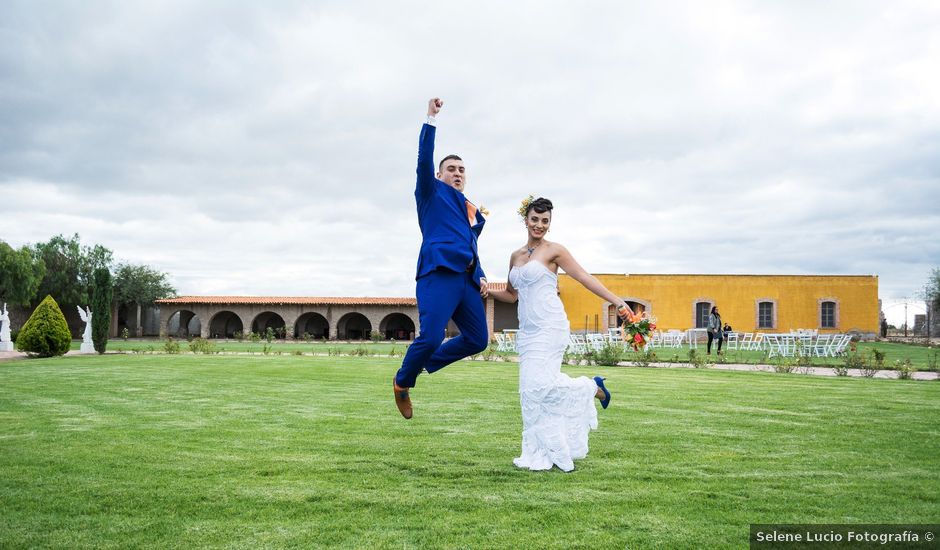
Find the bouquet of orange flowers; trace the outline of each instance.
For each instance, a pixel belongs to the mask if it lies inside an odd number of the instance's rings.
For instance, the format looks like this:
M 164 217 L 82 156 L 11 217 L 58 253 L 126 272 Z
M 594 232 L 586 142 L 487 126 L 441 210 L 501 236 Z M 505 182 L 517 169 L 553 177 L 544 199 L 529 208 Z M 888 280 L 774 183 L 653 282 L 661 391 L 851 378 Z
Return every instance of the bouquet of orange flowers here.
M 625 342 L 632 346 L 635 351 L 638 351 L 646 345 L 651 338 L 651 334 L 656 328 L 655 320 L 647 315 L 646 312 L 640 314 L 636 314 L 628 307 L 621 306 L 618 310 L 621 314 L 626 314 L 622 327 L 622 337 Z

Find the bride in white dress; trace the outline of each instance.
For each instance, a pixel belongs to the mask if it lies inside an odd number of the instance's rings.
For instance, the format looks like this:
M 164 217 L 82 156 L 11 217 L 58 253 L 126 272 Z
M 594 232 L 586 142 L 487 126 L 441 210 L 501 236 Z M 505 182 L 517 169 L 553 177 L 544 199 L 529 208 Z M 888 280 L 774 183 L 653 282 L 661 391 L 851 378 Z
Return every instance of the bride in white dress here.
M 584 376 L 572 378 L 561 372 L 563 355 L 569 341 L 569 322 L 558 294 L 557 271 L 559 267 L 593 293 L 618 306 L 621 317 L 626 315 L 626 304 L 581 267 L 564 246 L 543 239 L 551 224 L 553 204 L 547 199 L 539 198 L 527 204 L 524 217 L 528 235 L 527 245 L 511 253 L 507 290 L 489 292 L 495 299 L 511 303 L 518 300 L 519 331 L 516 337 L 516 347 L 520 357 L 520 396 L 523 423 L 522 454 L 513 461 L 517 467 L 533 470 L 549 470 L 555 465 L 565 472 L 574 470 L 574 460 L 585 457 L 588 451 L 588 432 L 597 427 L 597 412 L 593 402 L 596 397 L 605 409 L 611 399 L 601 377 L 589 378 Z

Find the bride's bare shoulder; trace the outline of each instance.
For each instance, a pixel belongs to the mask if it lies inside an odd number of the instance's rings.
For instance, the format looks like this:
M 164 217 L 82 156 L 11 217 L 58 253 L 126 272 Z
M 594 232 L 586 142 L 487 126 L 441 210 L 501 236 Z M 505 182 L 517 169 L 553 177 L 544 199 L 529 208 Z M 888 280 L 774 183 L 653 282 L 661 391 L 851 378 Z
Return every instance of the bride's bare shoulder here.
M 552 241 L 553 242 L 546 242 L 547 247 L 548 251 L 555 255 L 560 253 L 567 252 L 567 249 L 560 243 Z

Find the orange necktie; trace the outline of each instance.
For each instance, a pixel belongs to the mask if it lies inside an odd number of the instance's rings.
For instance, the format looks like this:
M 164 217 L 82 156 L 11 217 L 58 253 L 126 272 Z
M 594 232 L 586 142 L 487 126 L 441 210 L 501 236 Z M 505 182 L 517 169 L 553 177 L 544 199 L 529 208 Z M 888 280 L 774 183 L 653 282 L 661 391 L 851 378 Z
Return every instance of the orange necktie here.
M 467 199 L 466 203 L 468 218 L 471 226 L 476 223 L 476 219 L 477 207 L 468 200 Z

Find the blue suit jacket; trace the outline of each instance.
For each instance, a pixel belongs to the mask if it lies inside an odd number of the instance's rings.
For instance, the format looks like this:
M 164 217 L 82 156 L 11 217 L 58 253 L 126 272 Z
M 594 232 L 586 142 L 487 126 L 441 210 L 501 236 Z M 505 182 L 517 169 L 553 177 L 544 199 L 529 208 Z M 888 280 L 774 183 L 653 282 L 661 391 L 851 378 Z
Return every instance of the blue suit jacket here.
M 479 261 L 477 240 L 486 221 L 478 210 L 475 224 L 471 226 L 468 219 L 465 195 L 436 178 L 433 158 L 436 127 L 424 123 L 420 133 L 415 196 L 419 223 L 423 239 L 418 259 L 416 280 L 438 269 L 444 269 L 456 272 L 464 272 L 473 260 L 475 265 L 474 282 L 479 286 L 479 279 L 485 276 Z

